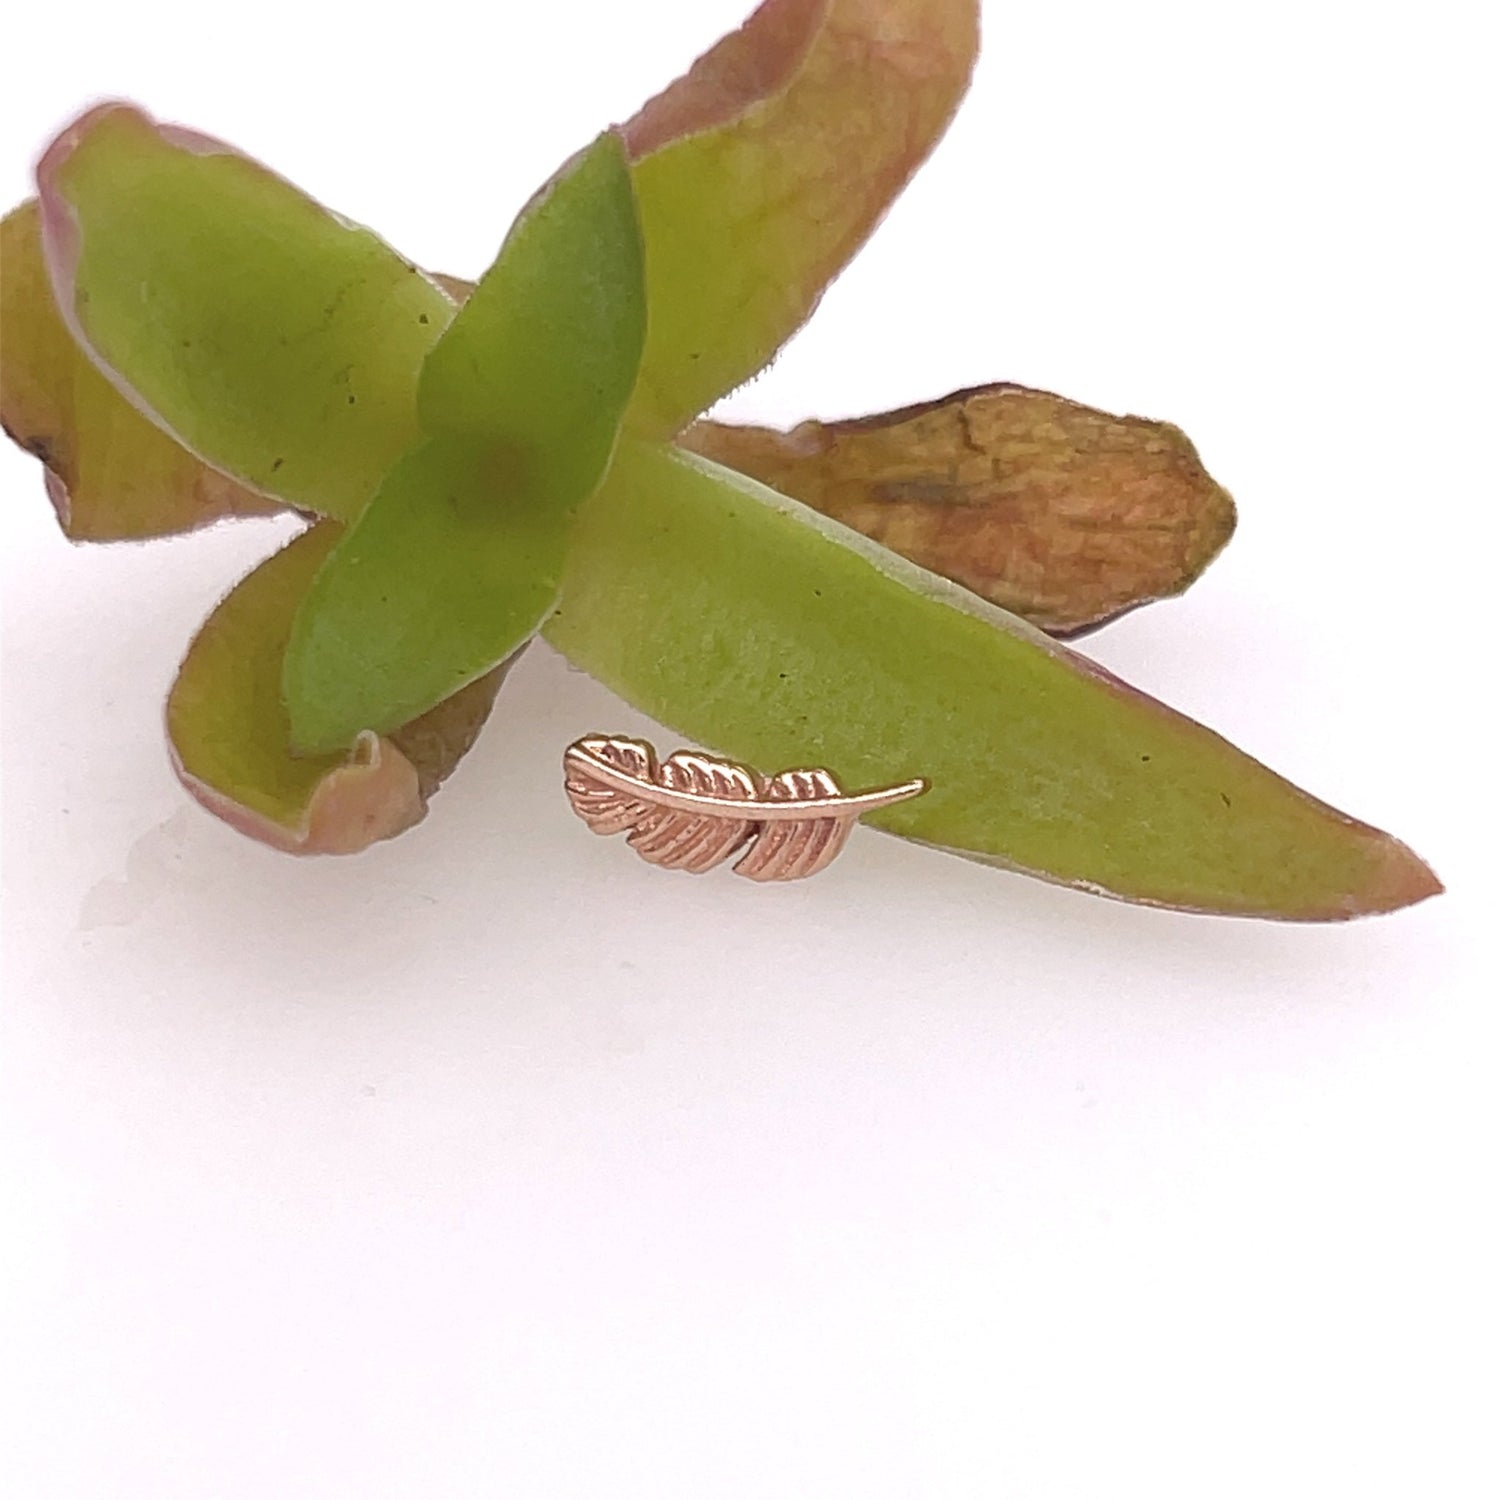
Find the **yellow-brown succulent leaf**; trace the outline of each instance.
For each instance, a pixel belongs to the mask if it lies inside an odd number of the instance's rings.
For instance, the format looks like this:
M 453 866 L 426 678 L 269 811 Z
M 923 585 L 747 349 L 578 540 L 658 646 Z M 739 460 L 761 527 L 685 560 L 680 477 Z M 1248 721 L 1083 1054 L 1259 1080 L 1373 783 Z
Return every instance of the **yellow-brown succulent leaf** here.
M 727 37 L 625 126 L 646 247 L 650 328 L 630 425 L 646 435 L 667 436 L 762 369 L 811 314 L 825 288 L 850 260 L 944 132 L 967 86 L 978 47 L 978 0 L 767 0 L 740 30 Z
M 288 714 L 281 697 L 282 663 L 295 612 L 343 527 L 324 521 L 307 530 L 249 574 L 218 606 L 192 643 L 168 699 L 166 719 L 174 766 L 187 789 L 203 806 L 241 832 L 282 851 L 299 854 L 350 854 L 404 831 L 425 817 L 429 798 L 471 746 L 488 715 L 509 663 L 476 680 L 419 718 L 386 735 L 362 734 L 351 749 L 318 756 L 296 756 L 291 753 Z
M 43 463 L 49 495 L 64 533 L 76 541 L 135 540 L 186 532 L 226 517 L 265 514 L 282 508 L 278 501 L 230 478 L 191 454 L 132 405 L 101 372 L 67 329 L 55 303 L 43 257 L 37 201 L 31 198 L 0 220 L 0 422 L 12 440 Z
M 1209 475 L 1188 437 L 1171 424 L 1104 412 L 1053 394 L 1007 383 L 958 392 L 940 400 L 858 420 L 803 423 L 788 431 L 701 421 L 683 433 L 678 445 L 757 479 L 1058 636 L 1097 627 L 1128 610 L 1184 591 L 1220 552 L 1236 527 L 1234 501 Z

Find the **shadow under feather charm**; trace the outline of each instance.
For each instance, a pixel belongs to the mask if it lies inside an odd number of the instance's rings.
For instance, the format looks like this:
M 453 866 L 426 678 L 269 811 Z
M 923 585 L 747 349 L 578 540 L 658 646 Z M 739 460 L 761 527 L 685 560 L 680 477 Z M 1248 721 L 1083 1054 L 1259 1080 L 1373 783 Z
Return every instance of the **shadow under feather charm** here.
M 769 778 L 735 762 L 690 751 L 679 751 L 658 765 L 652 745 L 633 739 L 595 735 L 573 742 L 564 755 L 565 788 L 573 809 L 597 835 L 628 834 L 628 843 L 644 859 L 663 868 L 704 873 L 740 853 L 734 872 L 761 882 L 799 880 L 825 869 L 841 851 L 860 815 L 920 795 L 928 786 L 923 780 L 846 796 L 833 776 L 823 769 L 793 769 Z

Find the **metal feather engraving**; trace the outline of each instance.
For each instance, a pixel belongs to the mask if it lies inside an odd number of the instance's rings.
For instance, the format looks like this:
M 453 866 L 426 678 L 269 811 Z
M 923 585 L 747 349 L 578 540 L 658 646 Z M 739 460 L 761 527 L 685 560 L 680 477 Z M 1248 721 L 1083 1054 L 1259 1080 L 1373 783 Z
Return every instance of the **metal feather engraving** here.
M 919 795 L 928 788 L 924 779 L 846 796 L 831 773 L 822 769 L 793 769 L 768 778 L 737 762 L 692 751 L 678 751 L 660 764 L 650 743 L 622 737 L 590 735 L 571 743 L 564 755 L 564 785 L 573 810 L 598 835 L 628 834 L 627 842 L 644 860 L 664 868 L 703 874 L 740 853 L 734 872 L 760 882 L 799 880 L 824 870 L 843 849 L 860 815 Z

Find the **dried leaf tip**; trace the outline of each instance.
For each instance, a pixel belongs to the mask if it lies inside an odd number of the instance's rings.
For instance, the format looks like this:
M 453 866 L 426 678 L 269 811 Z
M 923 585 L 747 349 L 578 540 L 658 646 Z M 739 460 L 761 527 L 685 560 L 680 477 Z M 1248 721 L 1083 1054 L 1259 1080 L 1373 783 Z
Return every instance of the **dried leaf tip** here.
M 1235 508 L 1229 494 L 1211 478 L 1185 434 L 1170 424 L 1104 412 L 1044 391 L 1002 383 L 957 392 L 940 400 L 856 420 L 802 423 L 789 432 L 701 421 L 682 434 L 679 445 L 785 493 L 1055 635 L 1076 635 L 1150 601 L 1181 593 L 1221 551 L 1235 528 Z

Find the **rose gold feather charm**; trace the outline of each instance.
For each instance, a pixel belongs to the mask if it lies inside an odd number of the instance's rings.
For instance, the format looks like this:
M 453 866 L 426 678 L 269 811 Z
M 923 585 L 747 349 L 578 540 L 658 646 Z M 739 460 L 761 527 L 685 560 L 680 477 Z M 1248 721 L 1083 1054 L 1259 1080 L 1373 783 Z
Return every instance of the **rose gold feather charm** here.
M 628 843 L 646 861 L 664 868 L 703 874 L 740 852 L 734 873 L 763 882 L 801 879 L 825 869 L 843 848 L 860 815 L 915 797 L 928 789 L 924 779 L 854 795 L 845 795 L 830 772 L 819 769 L 790 770 L 769 778 L 735 762 L 691 751 L 679 751 L 658 765 L 652 745 L 628 738 L 591 735 L 573 742 L 564 754 L 565 788 L 573 809 L 597 835 L 628 833 Z

